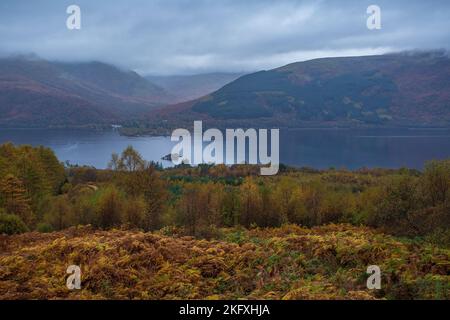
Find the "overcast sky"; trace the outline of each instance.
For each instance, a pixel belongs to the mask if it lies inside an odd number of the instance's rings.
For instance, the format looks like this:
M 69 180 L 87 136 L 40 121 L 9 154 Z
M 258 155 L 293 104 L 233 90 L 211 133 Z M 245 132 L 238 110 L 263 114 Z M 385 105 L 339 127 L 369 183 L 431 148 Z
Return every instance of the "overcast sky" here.
M 43 58 L 70 61 L 99 60 L 135 70 L 143 74 L 189 74 L 221 71 L 236 72 L 269 69 L 290 63 L 319 57 L 334 56 L 364 55 L 411 49 L 450 49 L 450 1 L 376 0 L 295 1 L 286 0 L 72 0 L 0 0 L 0 55 L 35 53 Z M 81 7 L 81 30 L 67 30 L 66 25 L 66 9 L 71 3 Z M 366 26 L 367 15 L 366 10 L 373 3 L 381 7 L 382 30 L 368 30 Z

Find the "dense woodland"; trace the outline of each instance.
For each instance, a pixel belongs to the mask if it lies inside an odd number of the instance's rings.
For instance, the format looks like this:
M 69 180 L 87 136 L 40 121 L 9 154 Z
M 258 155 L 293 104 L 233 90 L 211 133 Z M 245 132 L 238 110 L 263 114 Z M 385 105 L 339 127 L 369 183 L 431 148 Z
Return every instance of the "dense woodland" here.
M 450 161 L 429 161 L 422 172 L 411 170 L 364 169 L 353 171 L 331 169 L 323 171 L 307 168 L 297 169 L 281 166 L 278 176 L 259 176 L 259 167 L 246 165 L 228 166 L 203 165 L 196 167 L 184 165 L 164 170 L 160 165 L 146 162 L 132 147 L 112 156 L 108 170 L 62 165 L 49 148 L 5 144 L 0 147 L 0 299 L 256 299 L 449 299 L 450 285 Z M 69 291 L 65 286 L 66 267 L 72 263 L 83 267 L 82 290 Z M 367 265 L 380 265 L 383 277 L 381 290 L 367 290 Z
M 123 228 L 151 231 L 163 229 L 200 238 L 215 238 L 222 228 L 240 226 L 248 228 L 261 227 L 278 227 L 288 223 L 310 227 L 332 223 L 345 223 L 374 227 L 392 235 L 423 239 L 442 245 L 448 245 L 450 240 L 450 160 L 428 162 L 423 172 L 407 169 L 394 170 L 380 169 L 363 169 L 352 171 L 331 169 L 323 171 L 308 168 L 296 169 L 282 166 L 279 175 L 272 177 L 259 177 L 257 166 L 239 165 L 229 167 L 222 165 L 202 165 L 195 167 L 185 165 L 163 170 L 160 165 L 147 162 L 130 146 L 120 154 L 113 154 L 107 171 L 88 167 L 66 167 L 60 163 L 51 150 L 43 147 L 17 146 L 5 144 L 0 147 L 0 233 L 12 234 L 36 230 L 42 232 L 58 231 L 72 226 L 87 225 L 100 229 Z

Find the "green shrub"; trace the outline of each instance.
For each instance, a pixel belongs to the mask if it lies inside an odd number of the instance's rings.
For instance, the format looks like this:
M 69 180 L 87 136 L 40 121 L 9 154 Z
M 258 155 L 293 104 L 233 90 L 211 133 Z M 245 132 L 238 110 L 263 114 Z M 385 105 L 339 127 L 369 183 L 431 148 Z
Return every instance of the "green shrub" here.
M 28 231 L 28 229 L 24 223 L 19 217 L 15 215 L 5 214 L 0 214 L 0 234 L 5 234 L 10 235 L 23 233 Z
M 47 223 L 39 223 L 36 228 L 38 232 L 43 233 L 49 233 L 53 231 L 54 231 L 51 225 Z

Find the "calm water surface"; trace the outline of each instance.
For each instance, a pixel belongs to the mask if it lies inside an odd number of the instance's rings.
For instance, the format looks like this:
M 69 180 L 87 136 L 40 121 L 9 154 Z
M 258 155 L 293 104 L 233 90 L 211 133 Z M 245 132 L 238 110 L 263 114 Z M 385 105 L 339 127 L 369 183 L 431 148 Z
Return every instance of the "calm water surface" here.
M 366 167 L 398 168 L 403 166 L 421 169 L 425 161 L 432 159 L 441 159 L 450 158 L 450 129 L 319 129 L 303 129 L 299 130 L 281 131 L 280 140 L 280 158 L 282 163 L 297 166 L 308 166 L 316 168 L 343 167 L 351 169 Z M 115 131 L 66 130 L 50 129 L 0 129 L 0 143 L 8 141 L 18 144 L 44 145 L 53 149 L 61 161 L 68 161 L 72 164 L 88 165 L 100 168 L 105 168 L 113 152 L 119 153 L 129 145 L 135 147 L 143 156 L 147 160 L 160 161 L 166 166 L 170 166 L 170 162 L 162 161 L 161 157 L 169 153 L 174 144 L 169 137 L 129 137 L 121 136 Z

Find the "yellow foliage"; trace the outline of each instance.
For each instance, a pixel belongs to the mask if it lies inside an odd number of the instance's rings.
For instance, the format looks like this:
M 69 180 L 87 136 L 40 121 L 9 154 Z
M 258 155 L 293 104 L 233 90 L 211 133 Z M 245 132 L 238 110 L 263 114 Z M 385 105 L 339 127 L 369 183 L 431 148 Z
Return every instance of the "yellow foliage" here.
M 450 275 L 450 251 L 428 245 L 419 246 L 413 243 L 402 242 L 393 237 L 378 233 L 369 228 L 341 224 L 323 226 L 310 229 L 290 225 L 269 229 L 256 228 L 248 231 L 241 229 L 223 229 L 223 238 L 209 241 L 195 239 L 191 237 L 170 237 L 155 233 L 116 230 L 106 231 L 95 231 L 88 227 L 71 228 L 64 231 L 46 234 L 32 233 L 0 237 L 0 299 L 363 299 L 396 298 L 449 299 Z M 374 264 L 380 266 L 382 273 L 382 290 L 374 291 L 366 288 L 367 266 Z M 70 290 L 66 288 L 67 267 L 73 264 L 80 266 L 82 274 L 81 290 Z M 242 239 L 240 244 L 233 242 L 237 231 Z

